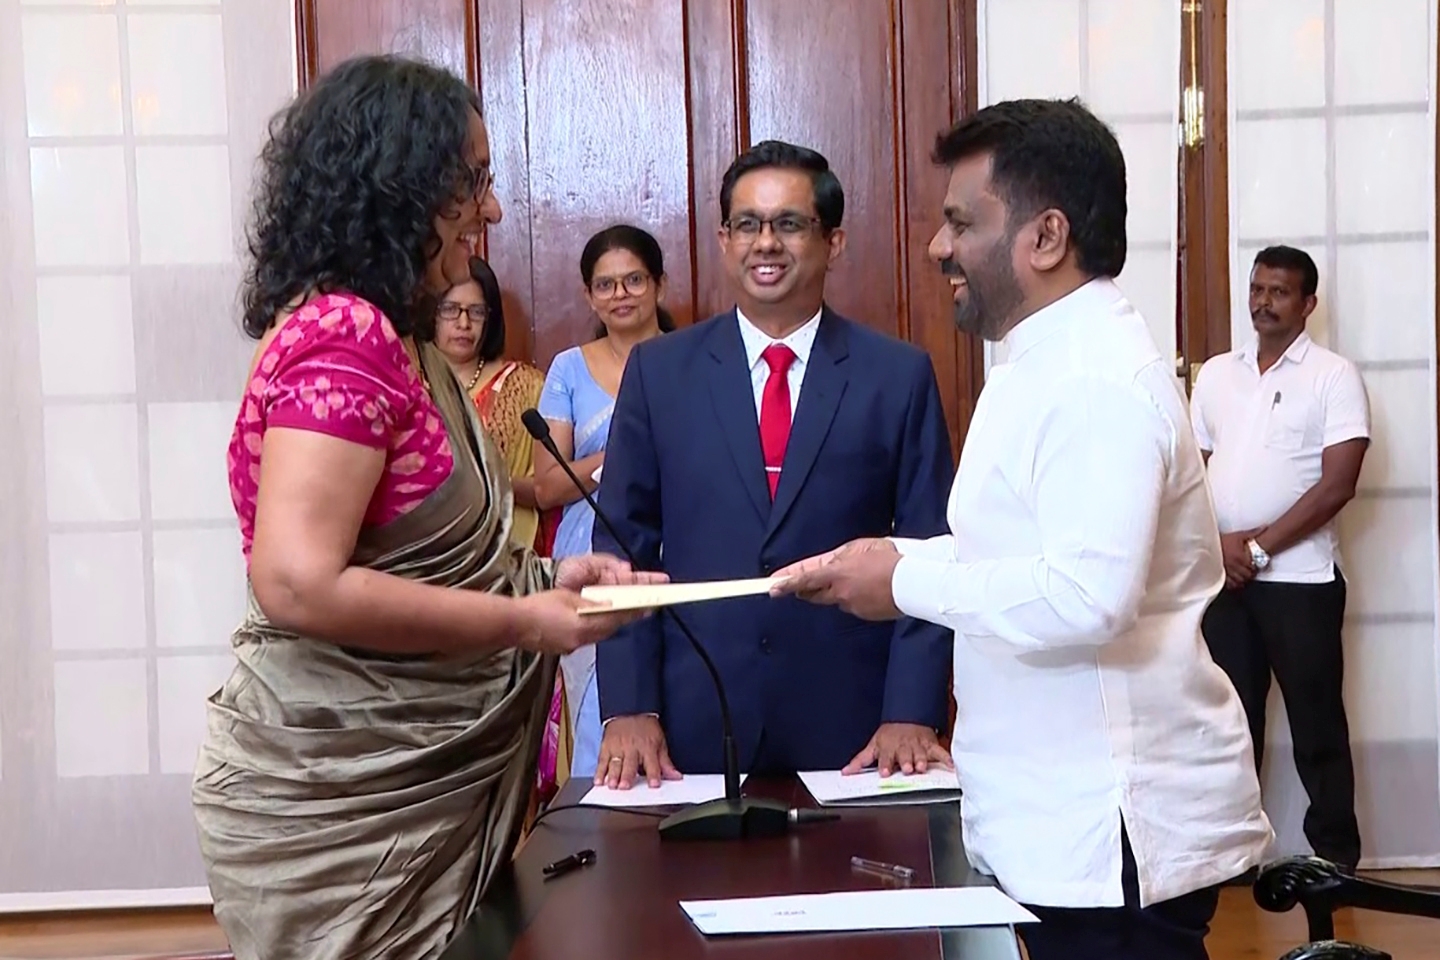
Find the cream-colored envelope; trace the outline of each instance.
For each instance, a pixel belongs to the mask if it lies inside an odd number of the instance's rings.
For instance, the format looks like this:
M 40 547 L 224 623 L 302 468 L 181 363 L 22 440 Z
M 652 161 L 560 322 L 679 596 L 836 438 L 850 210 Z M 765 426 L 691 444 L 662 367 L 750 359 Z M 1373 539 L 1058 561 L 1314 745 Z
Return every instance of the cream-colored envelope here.
M 646 609 L 686 603 L 765 594 L 785 578 L 763 578 L 684 583 L 588 586 L 581 590 L 581 598 L 605 605 L 579 610 L 583 614 L 594 614 L 620 610 Z

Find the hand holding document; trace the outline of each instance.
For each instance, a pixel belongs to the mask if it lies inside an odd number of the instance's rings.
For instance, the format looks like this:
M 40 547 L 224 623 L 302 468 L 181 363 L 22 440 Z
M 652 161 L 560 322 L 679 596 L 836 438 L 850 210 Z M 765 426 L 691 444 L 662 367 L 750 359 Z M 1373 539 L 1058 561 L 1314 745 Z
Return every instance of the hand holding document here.
M 864 538 L 852 541 L 830 552 L 799 561 L 780 570 L 775 577 L 781 581 L 771 592 L 776 595 L 790 593 L 810 603 L 838 606 L 846 612 L 865 620 L 878 621 L 892 620 L 902 616 L 894 602 L 891 584 L 900 556 L 893 543 L 883 538 Z
M 835 893 L 680 902 L 680 907 L 703 935 L 861 931 L 993 926 L 1038 922 L 1038 918 L 995 887 L 976 886 L 853 891 Z
M 588 586 L 581 591 L 582 599 L 595 602 L 597 606 L 578 610 L 582 614 L 593 614 L 624 610 L 649 609 L 665 606 L 770 593 L 780 578 L 765 578 L 683 583 L 643 584 Z
M 846 776 L 838 771 L 801 772 L 797 774 L 818 804 L 824 806 L 878 806 L 940 803 L 958 800 L 962 793 L 954 770 L 933 766 L 924 773 L 906 774 L 898 772 L 883 778 L 876 769 Z

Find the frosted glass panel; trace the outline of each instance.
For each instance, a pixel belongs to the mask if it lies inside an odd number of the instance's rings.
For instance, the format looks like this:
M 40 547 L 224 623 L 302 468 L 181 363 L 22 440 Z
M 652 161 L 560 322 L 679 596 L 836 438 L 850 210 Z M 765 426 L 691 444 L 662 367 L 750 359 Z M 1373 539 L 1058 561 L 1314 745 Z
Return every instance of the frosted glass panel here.
M 1326 197 L 1327 193 L 1325 124 L 1322 118 L 1283 120 L 1236 121 L 1231 151 L 1230 181 L 1236 194 L 1238 218 L 1232 217 L 1232 229 L 1242 241 L 1250 239 L 1320 235 L 1326 232 Z
M 186 134 L 191 135 L 223 135 L 228 127 L 221 16 L 215 15 L 167 15 L 136 17 L 128 22 L 132 89 L 131 94 L 136 132 L 142 135 Z
M 1422 441 L 1433 420 L 1435 407 L 1430 394 L 1430 371 L 1426 369 L 1373 369 L 1362 372 L 1371 406 L 1372 446 L 1365 459 L 1360 482 L 1361 488 L 1394 488 L 1427 489 L 1436 460 L 1432 443 Z
M 31 136 L 118 135 L 123 131 L 117 19 L 113 14 L 81 15 L 31 15 L 22 20 L 22 33 L 28 129 Z
M 1345 571 L 1349 582 L 1348 611 L 1352 613 L 1433 615 L 1435 604 L 1432 563 L 1432 544 L 1434 529 L 1429 499 L 1398 497 L 1358 497 L 1339 514 Z
M 1408 360 L 1427 357 L 1433 348 L 1434 334 L 1431 318 L 1434 310 L 1434 294 L 1427 279 L 1434 265 L 1434 256 L 1426 242 L 1345 245 L 1338 248 L 1335 284 L 1336 350 L 1354 360 Z
M 1423 202 L 1434 182 L 1429 159 L 1435 140 L 1434 121 L 1425 115 L 1409 113 L 1335 117 L 1334 126 L 1336 161 L 1335 181 L 1337 228 L 1339 233 L 1426 232 L 1434 221 L 1433 206 Z
M 1162 357 L 1173 358 L 1176 352 L 1175 326 L 1176 322 L 1175 278 L 1176 268 L 1175 258 L 1169 250 L 1141 250 L 1131 249 L 1128 254 L 1126 266 L 1117 280 L 1118 285 L 1143 316 L 1154 337 Z
M 0 749 L 4 762 L 0 812 L 0 910 L 87 909 L 108 904 L 208 903 L 208 892 L 189 808 L 195 745 L 204 730 L 204 697 L 233 660 L 227 641 L 244 610 L 247 574 L 225 474 L 225 446 L 253 344 L 239 333 L 237 291 L 256 160 L 270 120 L 296 92 L 295 0 L 0 0 L 0 113 L 7 138 L 0 166 L 0 323 L 19 350 L 0 349 L 0 390 L 9 399 L 0 417 L 0 569 L 7 571 L 0 611 Z
M 1169 0 L 1090 0 L 1088 33 L 1090 70 L 1088 100 L 1093 109 L 1105 114 L 1157 114 L 1167 117 L 1175 110 L 1176 77 L 1179 67 L 1179 49 L 1165 44 L 1136 43 L 1136 37 L 1168 37 L 1176 21 L 1175 4 Z M 1176 137 L 1173 128 L 1167 128 L 1167 136 L 1173 149 Z
M 1360 495 L 1341 510 L 1338 525 L 1347 580 L 1346 695 L 1357 774 L 1357 814 L 1367 850 L 1362 867 L 1440 864 L 1440 788 L 1435 775 L 1440 736 L 1437 729 L 1436 534 L 1435 281 L 1435 118 L 1436 0 L 1228 0 L 1228 23 L 1232 272 L 1236 311 L 1231 322 L 1237 344 L 1253 339 L 1244 309 L 1246 278 L 1256 249 L 1265 242 L 1287 243 L 1310 252 L 1320 270 L 1319 303 L 1308 325 L 1313 339 L 1360 364 L 1371 403 L 1372 440 L 1359 481 Z M 1307 802 L 1289 758 L 1265 778 L 1266 801 L 1279 837 L 1275 856 L 1306 852 L 1301 826 Z
M 1410 741 L 1427 739 L 1434 734 L 1436 711 L 1436 660 L 1433 627 L 1428 623 L 1375 624 L 1353 621 L 1346 626 L 1344 637 L 1346 656 L 1345 696 L 1352 741 Z
M 1229 64 L 1230 80 L 1229 97 L 1232 110 L 1285 109 L 1322 106 L 1325 100 L 1324 55 L 1324 0 L 1249 0 L 1229 4 L 1227 14 L 1230 21 Z
M 1069 97 L 1081 92 L 1080 50 L 1079 46 L 1081 6 L 1073 0 L 1001 0 L 984 4 L 984 32 L 981 57 L 984 74 L 981 83 L 983 103 L 1029 97 Z
M 1125 157 L 1127 181 L 1127 226 L 1129 243 L 1156 242 L 1170 243 L 1175 235 L 1179 163 L 1178 147 L 1174 130 L 1168 123 L 1118 124 L 1113 127 Z
M 1336 60 L 1335 67 L 1335 100 L 1339 105 L 1412 102 L 1424 103 L 1429 99 L 1428 86 L 1429 41 L 1434 32 L 1429 0 L 1334 0 Z

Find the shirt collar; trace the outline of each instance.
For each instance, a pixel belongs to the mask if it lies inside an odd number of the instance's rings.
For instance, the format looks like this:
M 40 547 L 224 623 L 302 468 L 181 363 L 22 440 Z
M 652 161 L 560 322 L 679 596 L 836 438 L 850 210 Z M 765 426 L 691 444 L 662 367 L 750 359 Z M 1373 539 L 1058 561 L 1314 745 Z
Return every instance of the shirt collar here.
M 737 307 L 735 312 L 742 341 L 745 348 L 748 368 L 753 369 L 760 362 L 763 351 L 773 343 L 780 343 L 790 348 L 796 356 L 796 365 L 803 366 L 807 361 L 815 340 L 823 311 L 823 306 L 808 321 L 781 340 L 775 340 L 761 330 Z
M 1288 361 L 1298 364 L 1302 362 L 1307 354 L 1312 341 L 1307 331 L 1302 331 L 1282 355 L 1279 362 Z M 1252 338 L 1243 349 L 1237 353 L 1237 358 L 1252 368 L 1258 369 L 1258 339 Z
M 1070 323 L 1098 310 L 1108 310 L 1123 296 L 1110 278 L 1097 277 L 1063 297 L 1021 320 L 1003 339 L 1008 362 L 1016 362 L 1025 353 Z

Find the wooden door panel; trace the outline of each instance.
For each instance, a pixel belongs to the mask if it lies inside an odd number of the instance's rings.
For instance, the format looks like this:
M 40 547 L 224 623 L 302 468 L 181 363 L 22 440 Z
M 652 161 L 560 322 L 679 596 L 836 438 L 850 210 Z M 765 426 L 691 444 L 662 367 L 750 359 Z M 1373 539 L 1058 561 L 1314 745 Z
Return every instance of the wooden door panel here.
M 528 121 L 531 242 L 533 260 L 535 357 L 545 363 L 558 351 L 591 338 L 595 322 L 582 295 L 579 260 L 585 242 L 594 232 L 621 221 L 648 229 L 660 241 L 673 294 L 666 304 L 683 321 L 692 315 L 691 252 L 684 9 L 681 4 L 638 4 L 630 0 L 528 0 L 524 7 L 525 90 Z
M 687 107 L 690 141 L 692 257 L 694 317 L 703 319 L 730 307 L 732 300 L 728 282 L 721 263 L 718 238 L 720 226 L 719 192 L 724 172 L 748 142 L 748 118 L 742 108 L 743 98 L 740 89 L 745 80 L 744 13 L 742 0 L 688 0 L 686 6 L 687 28 L 688 92 Z
M 862 4 L 835 3 L 831 0 L 750 0 L 746 4 L 746 88 L 751 143 L 775 138 L 816 149 L 827 157 L 846 191 L 847 250 L 834 267 L 827 283 L 827 301 L 841 313 L 893 336 L 900 332 L 897 266 L 905 253 L 900 249 L 896 151 L 894 0 L 875 0 Z
M 349 57 L 367 53 L 397 52 L 414 55 L 444 66 L 463 77 L 474 79 L 471 45 L 474 30 L 469 0 L 305 0 L 297 5 L 302 49 L 300 59 L 305 80 L 318 76 Z

